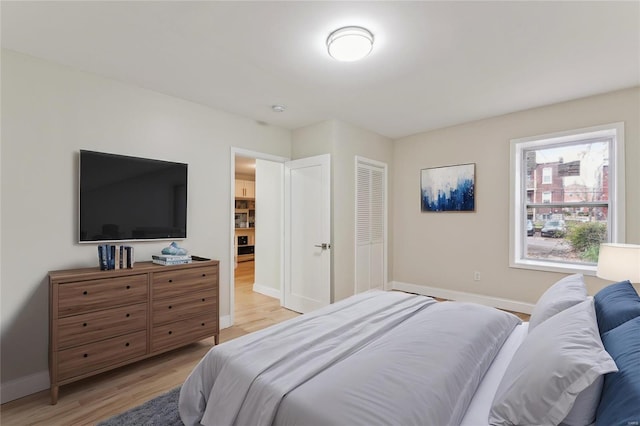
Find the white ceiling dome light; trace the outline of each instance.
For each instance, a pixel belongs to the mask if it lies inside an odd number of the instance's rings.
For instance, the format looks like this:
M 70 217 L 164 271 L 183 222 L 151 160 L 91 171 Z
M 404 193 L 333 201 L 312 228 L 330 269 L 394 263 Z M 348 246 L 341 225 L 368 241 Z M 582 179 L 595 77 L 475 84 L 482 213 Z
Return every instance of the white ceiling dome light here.
M 368 30 L 364 28 L 355 26 L 350 26 L 337 29 L 331 33 L 327 39 L 328 54 L 336 60 L 349 62 L 359 60 L 365 57 L 371 52 L 373 45 L 373 34 Z

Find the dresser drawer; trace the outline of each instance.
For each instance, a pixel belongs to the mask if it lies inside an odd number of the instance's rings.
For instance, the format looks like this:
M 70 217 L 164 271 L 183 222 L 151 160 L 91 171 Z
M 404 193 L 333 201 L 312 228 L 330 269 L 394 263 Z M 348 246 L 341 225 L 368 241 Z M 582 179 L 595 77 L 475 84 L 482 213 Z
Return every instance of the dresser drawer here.
M 126 276 L 60 284 L 58 290 L 58 316 L 63 317 L 102 309 L 131 304 L 141 303 L 147 301 L 147 274 Z
M 104 339 L 140 330 L 145 330 L 147 326 L 147 303 L 132 305 L 61 318 L 58 322 L 58 349 L 64 349 L 70 347 L 77 346 Z
M 206 290 L 214 288 L 218 278 L 218 274 L 217 267 L 200 267 L 187 269 L 162 272 L 157 272 L 153 274 L 153 296 L 154 300 L 160 298 L 168 298 L 182 295 L 186 292 Z
M 217 316 L 217 290 L 213 288 L 207 291 L 192 293 L 188 293 L 184 295 L 168 299 L 153 300 L 153 324 L 161 324 L 183 319 L 206 313 L 213 316 Z
M 77 376 L 119 363 L 132 358 L 145 355 L 147 352 L 146 348 L 147 344 L 146 331 L 138 332 L 64 350 L 58 352 L 58 379 L 63 380 Z
M 176 347 L 203 339 L 218 333 L 218 322 L 217 313 L 213 314 L 207 314 L 160 326 L 154 327 L 152 333 L 152 337 L 151 350 L 154 351 Z

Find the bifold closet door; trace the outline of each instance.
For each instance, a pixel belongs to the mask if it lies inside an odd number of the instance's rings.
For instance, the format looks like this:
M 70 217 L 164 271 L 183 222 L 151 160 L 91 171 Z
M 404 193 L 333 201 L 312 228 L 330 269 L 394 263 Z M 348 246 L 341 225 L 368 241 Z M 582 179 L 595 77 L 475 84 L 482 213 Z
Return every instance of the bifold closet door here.
M 355 269 L 355 294 L 374 288 L 383 288 L 386 281 L 386 265 L 387 189 L 387 168 L 386 164 L 356 156 L 356 227 L 355 246 L 356 250 L 355 257 L 356 262 Z

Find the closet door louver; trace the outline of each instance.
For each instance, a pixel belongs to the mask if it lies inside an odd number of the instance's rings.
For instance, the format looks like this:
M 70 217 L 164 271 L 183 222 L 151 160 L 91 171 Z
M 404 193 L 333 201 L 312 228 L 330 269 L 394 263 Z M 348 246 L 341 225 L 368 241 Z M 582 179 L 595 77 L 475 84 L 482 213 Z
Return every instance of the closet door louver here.
M 358 159 L 356 169 L 356 293 L 383 286 L 384 282 L 384 259 L 386 204 L 385 190 L 386 182 L 386 167 L 370 164 L 366 160 Z

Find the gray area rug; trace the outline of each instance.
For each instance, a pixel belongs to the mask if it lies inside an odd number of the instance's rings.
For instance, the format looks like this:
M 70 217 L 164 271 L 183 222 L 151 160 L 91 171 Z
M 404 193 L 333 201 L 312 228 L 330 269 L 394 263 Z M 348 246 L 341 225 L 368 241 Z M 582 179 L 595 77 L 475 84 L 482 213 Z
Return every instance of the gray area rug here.
M 184 426 L 179 416 L 178 407 L 178 401 L 180 390 L 180 386 L 168 392 L 127 411 L 97 424 L 99 426 Z

